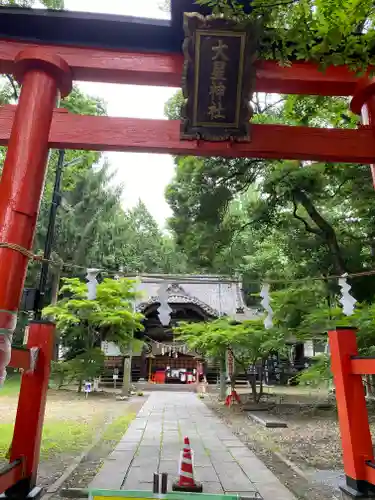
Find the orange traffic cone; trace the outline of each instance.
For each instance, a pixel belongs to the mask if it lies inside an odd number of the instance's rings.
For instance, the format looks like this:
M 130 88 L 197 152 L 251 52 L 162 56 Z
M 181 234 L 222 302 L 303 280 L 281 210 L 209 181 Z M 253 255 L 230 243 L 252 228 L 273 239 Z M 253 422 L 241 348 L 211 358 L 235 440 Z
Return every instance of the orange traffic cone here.
M 188 437 L 184 437 L 184 446 L 181 461 L 179 475 L 179 480 L 172 485 L 172 491 L 198 492 L 202 492 L 203 488 L 202 484 L 195 481 L 194 480 L 192 457 L 189 439 Z

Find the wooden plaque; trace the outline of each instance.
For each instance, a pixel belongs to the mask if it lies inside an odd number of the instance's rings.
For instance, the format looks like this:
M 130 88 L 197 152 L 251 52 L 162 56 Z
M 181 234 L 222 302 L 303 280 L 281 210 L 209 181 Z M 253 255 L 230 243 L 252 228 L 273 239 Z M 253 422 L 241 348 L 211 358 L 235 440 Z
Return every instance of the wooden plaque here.
M 200 139 L 210 141 L 250 141 L 250 120 L 253 113 L 250 103 L 255 85 L 255 73 L 254 62 L 256 58 L 259 25 L 257 21 L 242 23 L 212 16 L 204 17 L 195 13 L 184 13 L 185 40 L 184 45 L 184 64 L 182 88 L 185 101 L 182 110 L 181 139 Z

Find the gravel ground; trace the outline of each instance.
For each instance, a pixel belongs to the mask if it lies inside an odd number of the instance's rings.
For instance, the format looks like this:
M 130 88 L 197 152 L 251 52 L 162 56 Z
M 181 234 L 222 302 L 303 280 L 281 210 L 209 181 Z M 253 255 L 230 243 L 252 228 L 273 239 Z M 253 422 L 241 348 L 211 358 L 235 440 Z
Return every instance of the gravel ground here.
M 234 433 L 238 435 L 298 498 L 311 500 L 330 499 L 341 496 L 337 487 L 337 480 L 342 470 L 341 447 L 335 408 L 319 409 L 306 398 L 293 398 L 293 404 L 285 397 L 282 404 L 278 404 L 270 411 L 289 424 L 287 428 L 271 429 L 258 424 L 248 419 L 247 413 L 239 406 L 234 406 L 230 409 L 218 402 L 215 395 L 211 394 L 205 398 L 206 404 L 214 410 L 232 429 Z

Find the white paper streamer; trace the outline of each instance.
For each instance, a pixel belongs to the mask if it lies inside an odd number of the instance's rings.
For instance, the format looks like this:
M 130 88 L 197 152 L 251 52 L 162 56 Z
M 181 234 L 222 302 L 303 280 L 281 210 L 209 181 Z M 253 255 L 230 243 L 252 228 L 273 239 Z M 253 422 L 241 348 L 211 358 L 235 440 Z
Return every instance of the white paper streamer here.
M 344 274 L 338 281 L 339 286 L 342 294 L 339 300 L 343 307 L 343 313 L 347 316 L 353 315 L 354 311 L 354 307 L 357 301 L 350 293 L 351 287 L 347 282 L 347 274 Z
M 100 269 L 88 268 L 87 271 L 86 279 L 88 280 L 87 285 L 87 289 L 88 291 L 87 296 L 88 300 L 95 300 L 96 298 L 96 291 L 98 283 L 98 282 L 96 278 L 98 274 L 101 270 Z
M 269 294 L 270 290 L 270 286 L 268 283 L 264 283 L 262 287 L 260 294 L 262 298 L 261 304 L 267 313 L 264 323 L 266 329 L 269 329 L 273 327 L 273 320 L 272 322 L 273 315 L 273 311 L 270 304 L 271 300 L 271 298 Z
M 158 309 L 159 317 L 160 320 L 163 326 L 168 326 L 170 322 L 171 318 L 171 314 L 172 310 L 168 304 L 168 301 L 169 295 L 167 291 L 167 284 L 162 284 L 159 289 L 158 291 L 158 295 L 160 303 L 160 305 Z

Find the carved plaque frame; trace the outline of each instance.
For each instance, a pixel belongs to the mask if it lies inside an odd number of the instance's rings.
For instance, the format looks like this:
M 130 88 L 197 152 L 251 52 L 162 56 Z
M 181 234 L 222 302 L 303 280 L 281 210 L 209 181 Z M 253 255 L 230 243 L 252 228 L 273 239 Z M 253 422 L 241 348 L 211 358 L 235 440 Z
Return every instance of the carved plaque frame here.
M 184 100 L 181 116 L 181 139 L 200 139 L 210 141 L 250 141 L 250 120 L 253 114 L 250 103 L 255 87 L 255 78 L 256 74 L 254 63 L 256 59 L 260 27 L 260 20 L 242 22 L 214 16 L 204 17 L 196 13 L 184 13 L 184 24 L 185 38 L 183 47 L 184 57 L 184 62 L 182 88 Z M 221 80 L 215 79 L 214 87 L 223 95 L 217 105 L 212 102 L 213 76 L 221 76 Z M 214 62 L 221 53 L 225 61 Z M 227 60 L 227 73 L 222 72 Z M 211 73 L 206 69 L 211 65 L 214 65 Z M 216 110 L 216 116 L 212 115 Z

